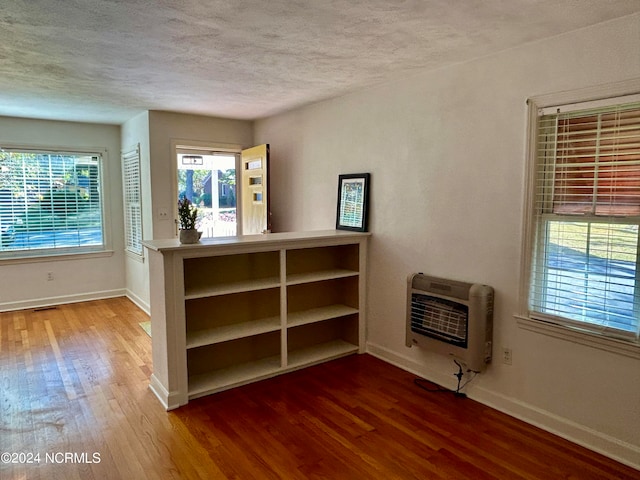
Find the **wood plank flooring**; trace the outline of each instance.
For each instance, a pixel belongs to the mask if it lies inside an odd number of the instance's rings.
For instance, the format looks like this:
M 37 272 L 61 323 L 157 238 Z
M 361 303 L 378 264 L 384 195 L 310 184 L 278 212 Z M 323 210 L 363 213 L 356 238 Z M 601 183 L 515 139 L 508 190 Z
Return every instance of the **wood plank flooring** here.
M 9 463 L 0 461 L 0 479 L 14 479 L 456 479 L 640 479 L 639 472 L 469 400 L 442 393 L 429 393 L 413 385 L 414 376 L 368 355 L 356 355 L 196 400 L 176 411 L 166 412 L 147 387 L 151 370 L 151 341 L 138 324 L 149 318 L 125 298 L 59 306 L 49 310 L 0 313 L 0 452 L 15 452 Z

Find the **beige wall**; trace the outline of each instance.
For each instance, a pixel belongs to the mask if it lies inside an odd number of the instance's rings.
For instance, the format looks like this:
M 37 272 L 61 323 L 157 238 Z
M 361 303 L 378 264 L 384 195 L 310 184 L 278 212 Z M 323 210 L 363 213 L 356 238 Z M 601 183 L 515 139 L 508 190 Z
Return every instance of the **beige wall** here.
M 79 257 L 75 259 L 56 260 L 52 258 L 42 261 L 8 264 L 0 260 L 0 310 L 23 308 L 124 294 L 123 221 L 120 156 L 120 126 L 50 121 L 0 117 L 0 144 L 12 144 L 36 146 L 57 146 L 71 148 L 91 148 L 106 149 L 107 154 L 104 158 L 103 181 L 106 187 L 103 198 L 110 213 L 106 218 L 106 234 L 110 236 L 113 254 L 96 258 Z M 53 272 L 54 281 L 47 281 L 47 272 Z
M 184 144 L 194 143 L 196 147 L 202 144 L 229 144 L 238 145 L 244 148 L 252 146 L 253 134 L 253 123 L 248 121 L 231 120 L 212 117 L 155 111 L 149 111 L 149 131 L 152 196 L 153 220 L 153 239 L 176 237 L 175 223 L 173 218 L 162 220 L 158 218 L 158 210 L 162 208 L 174 212 L 177 201 L 174 197 L 173 185 L 174 181 L 175 161 L 172 143 L 178 142 Z
M 256 122 L 256 143 L 270 142 L 272 155 L 272 207 L 277 230 L 301 230 L 334 228 L 338 174 L 363 171 L 372 173 L 371 232 L 367 349 L 377 355 L 452 388 L 456 369 L 450 360 L 404 345 L 406 276 L 415 271 L 494 286 L 496 293 L 494 352 L 509 346 L 513 351 L 513 366 L 496 361 L 467 387 L 472 397 L 640 467 L 640 360 L 522 330 L 512 315 L 517 312 L 525 164 L 527 97 L 640 78 L 640 16 L 635 15 L 441 70 L 418 73 L 396 81 Z

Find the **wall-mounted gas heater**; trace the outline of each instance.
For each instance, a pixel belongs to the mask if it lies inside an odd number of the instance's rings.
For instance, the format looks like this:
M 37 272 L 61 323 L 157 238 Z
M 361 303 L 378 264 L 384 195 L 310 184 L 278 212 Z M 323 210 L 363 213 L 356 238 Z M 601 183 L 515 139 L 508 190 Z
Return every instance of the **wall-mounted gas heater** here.
M 462 361 L 471 371 L 480 372 L 492 359 L 493 307 L 494 292 L 492 287 L 480 284 L 474 284 L 439 278 L 418 273 L 408 276 L 406 327 L 406 345 L 410 347 L 415 345 L 433 352 L 451 356 Z

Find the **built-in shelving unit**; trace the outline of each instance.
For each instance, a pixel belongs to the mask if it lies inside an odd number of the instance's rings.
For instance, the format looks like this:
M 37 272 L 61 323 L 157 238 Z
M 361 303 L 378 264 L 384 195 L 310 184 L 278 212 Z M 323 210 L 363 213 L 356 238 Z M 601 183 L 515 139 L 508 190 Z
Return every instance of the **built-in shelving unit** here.
M 143 242 L 149 251 L 151 286 L 151 314 L 154 371 L 150 387 L 168 409 L 185 404 L 191 399 L 364 350 L 364 315 L 367 233 L 327 231 L 261 235 L 207 240 L 195 245 L 181 245 L 176 241 L 166 240 Z

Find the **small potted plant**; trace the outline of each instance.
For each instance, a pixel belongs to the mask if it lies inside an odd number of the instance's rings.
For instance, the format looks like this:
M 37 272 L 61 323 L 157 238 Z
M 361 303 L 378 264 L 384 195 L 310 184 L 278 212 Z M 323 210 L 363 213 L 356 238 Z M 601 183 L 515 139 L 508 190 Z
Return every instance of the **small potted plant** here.
M 180 225 L 179 239 L 182 244 L 189 244 L 198 243 L 201 236 L 201 232 L 197 231 L 196 226 L 197 221 L 198 209 L 192 204 L 190 200 L 185 197 L 178 201 L 178 213 Z

